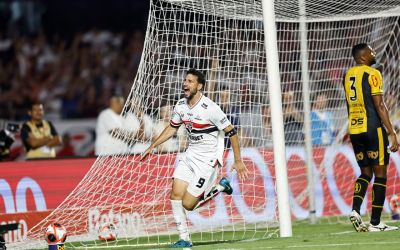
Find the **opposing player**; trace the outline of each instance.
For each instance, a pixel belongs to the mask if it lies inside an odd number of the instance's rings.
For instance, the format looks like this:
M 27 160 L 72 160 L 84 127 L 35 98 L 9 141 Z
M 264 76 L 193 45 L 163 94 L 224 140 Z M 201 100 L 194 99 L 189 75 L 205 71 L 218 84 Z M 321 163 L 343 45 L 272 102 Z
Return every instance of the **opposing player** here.
M 352 211 L 349 217 L 356 231 L 360 232 L 365 231 L 375 232 L 382 231 L 396 230 L 399 228 L 394 226 L 389 226 L 380 221 L 382 211 L 385 199 L 387 166 L 389 161 L 389 151 L 396 152 L 399 146 L 396 136 L 396 133 L 389 118 L 388 111 L 383 99 L 383 90 L 381 73 L 376 69 L 370 66 L 376 63 L 376 55 L 373 49 L 369 45 L 362 43 L 354 46 L 352 50 L 352 54 L 357 65 L 347 70 L 343 80 L 348 110 L 349 128 L 350 138 L 358 164 L 361 169 L 361 174 L 355 182 Z M 375 175 L 372 197 L 372 212 L 369 226 L 362 221 L 360 214 L 360 208 L 373 175 Z M 389 145 L 388 136 L 390 141 L 390 148 Z
M 187 149 L 180 159 L 173 175 L 173 182 L 172 191 L 170 196 L 173 215 L 179 232 L 180 240 L 170 247 L 176 248 L 191 247 L 192 245 L 188 229 L 185 209 L 190 211 L 199 207 L 222 191 L 231 195 L 233 191 L 227 179 L 223 177 L 215 186 L 219 168 L 222 163 L 222 159 L 224 148 L 224 137 L 222 131 L 229 136 L 234 155 L 234 163 L 232 168 L 236 170 L 240 180 L 245 180 L 248 175 L 248 171 L 241 159 L 239 140 L 235 129 L 225 115 L 218 105 L 202 94 L 206 82 L 205 77 L 201 72 L 195 69 L 190 69 L 187 72 L 183 85 L 184 98 L 180 99 L 176 105 L 170 123 L 146 151 L 142 155 L 141 160 L 145 159 L 156 147 L 173 136 L 183 123 L 188 132 L 188 138 L 189 144 Z

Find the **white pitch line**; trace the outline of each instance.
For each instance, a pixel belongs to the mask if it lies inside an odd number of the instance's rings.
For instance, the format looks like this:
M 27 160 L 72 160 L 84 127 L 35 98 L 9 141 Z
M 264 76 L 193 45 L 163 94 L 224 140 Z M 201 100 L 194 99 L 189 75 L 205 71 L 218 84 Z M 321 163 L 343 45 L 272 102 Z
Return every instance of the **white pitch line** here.
M 330 235 L 339 235 L 353 233 L 357 233 L 353 230 L 351 231 L 346 231 L 334 233 L 330 233 Z
M 288 246 L 288 248 L 307 248 L 312 247 L 310 248 L 327 247 L 336 247 L 347 246 L 366 245 L 371 245 L 371 242 L 367 242 L 369 243 L 356 243 L 358 244 L 350 243 L 344 243 L 326 244 L 322 244 L 316 245 L 318 244 L 312 245 L 298 245 Z M 400 243 L 400 241 L 395 241 L 393 242 L 374 242 L 374 245 L 381 245 L 396 244 Z
M 322 244 L 306 245 L 308 244 L 300 245 L 278 246 L 272 247 L 265 246 L 252 248 L 253 249 L 274 249 L 299 248 L 312 248 L 331 247 L 340 247 L 347 246 L 366 245 L 370 245 L 371 243 L 372 242 L 368 242 L 364 243 L 356 243 L 358 244 L 351 243 L 331 244 Z M 374 242 L 374 245 L 380 245 L 399 244 L 400 242 L 400 241 L 392 241 L 390 242 Z M 232 248 L 219 248 L 216 250 L 232 250 Z M 246 249 L 248 248 L 233 248 L 236 250 Z

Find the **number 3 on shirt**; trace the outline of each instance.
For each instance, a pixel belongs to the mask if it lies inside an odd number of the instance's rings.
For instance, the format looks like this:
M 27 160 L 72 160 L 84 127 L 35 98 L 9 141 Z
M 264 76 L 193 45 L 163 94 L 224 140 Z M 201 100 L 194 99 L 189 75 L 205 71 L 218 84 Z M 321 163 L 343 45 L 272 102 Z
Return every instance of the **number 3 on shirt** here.
M 350 90 L 353 93 L 350 93 L 349 97 L 351 101 L 356 101 L 357 99 L 357 93 L 355 85 L 356 78 L 353 76 L 352 76 L 348 79 L 351 81 Z

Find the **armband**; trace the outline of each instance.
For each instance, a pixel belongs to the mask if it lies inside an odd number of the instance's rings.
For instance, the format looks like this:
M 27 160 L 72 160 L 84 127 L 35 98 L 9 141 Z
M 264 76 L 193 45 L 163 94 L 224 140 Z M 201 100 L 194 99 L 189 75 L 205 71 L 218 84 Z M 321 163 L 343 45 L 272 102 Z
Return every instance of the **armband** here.
M 233 129 L 225 133 L 225 135 L 228 135 L 226 136 L 231 137 L 237 134 L 237 131 L 234 127 Z

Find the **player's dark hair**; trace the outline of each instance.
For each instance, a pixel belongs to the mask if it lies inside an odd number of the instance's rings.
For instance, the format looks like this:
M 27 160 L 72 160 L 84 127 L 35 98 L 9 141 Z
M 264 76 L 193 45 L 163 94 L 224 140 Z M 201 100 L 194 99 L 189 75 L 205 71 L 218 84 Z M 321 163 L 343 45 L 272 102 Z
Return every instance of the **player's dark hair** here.
M 32 101 L 32 103 L 31 101 L 27 107 L 27 110 L 30 111 L 32 110 L 34 106 L 40 105 L 44 105 L 40 102 L 36 101 Z
M 197 77 L 197 81 L 202 84 L 203 84 L 203 89 L 204 89 L 206 81 L 205 76 L 202 72 L 196 69 L 192 68 L 188 70 L 186 74 L 188 75 L 189 74 L 195 75 Z
M 369 46 L 367 45 L 369 44 L 363 43 L 359 43 L 361 44 L 358 44 L 354 46 L 353 46 L 352 50 L 352 54 L 353 58 L 358 58 L 360 56 L 360 52 Z

